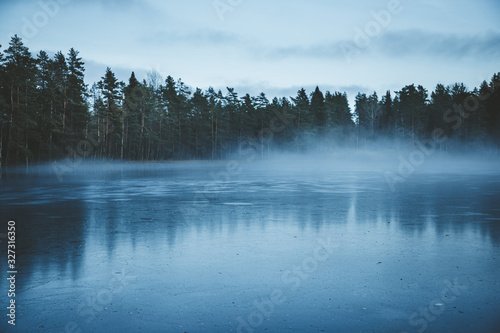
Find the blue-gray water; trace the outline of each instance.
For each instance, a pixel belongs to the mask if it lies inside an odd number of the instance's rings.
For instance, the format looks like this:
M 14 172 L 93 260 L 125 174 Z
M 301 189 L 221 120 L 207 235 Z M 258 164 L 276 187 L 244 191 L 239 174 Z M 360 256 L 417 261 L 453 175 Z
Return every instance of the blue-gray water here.
M 500 325 L 500 175 L 496 173 L 416 172 L 390 190 L 383 172 L 359 171 L 278 167 L 259 167 L 221 162 L 126 165 L 68 171 L 60 178 L 49 168 L 45 173 L 10 175 L 1 180 L 0 198 L 1 233 L 6 233 L 8 219 L 16 221 L 17 243 L 16 328 L 8 327 L 6 313 L 8 284 L 5 278 L 1 279 L 0 292 L 3 312 L 0 327 L 21 332 L 316 332 L 498 332 Z M 8 262 L 0 259 L 1 275 L 6 276 Z M 6 238 L 0 238 L 3 254 L 6 249 Z

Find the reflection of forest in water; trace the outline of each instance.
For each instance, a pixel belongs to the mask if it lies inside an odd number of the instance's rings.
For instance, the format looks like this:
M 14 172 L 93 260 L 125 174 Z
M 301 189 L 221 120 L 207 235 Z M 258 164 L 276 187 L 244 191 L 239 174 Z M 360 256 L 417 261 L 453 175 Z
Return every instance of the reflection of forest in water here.
M 334 225 L 347 232 L 354 225 L 353 230 L 364 228 L 380 228 L 383 237 L 415 238 L 422 237 L 423 242 L 430 232 L 437 242 L 452 233 L 461 240 L 456 245 L 479 241 L 497 246 L 500 238 L 500 211 L 498 204 L 500 178 L 496 176 L 422 175 L 410 179 L 395 192 L 390 191 L 380 174 L 334 174 L 300 177 L 282 174 L 249 173 L 224 183 L 217 183 L 210 179 L 207 172 L 179 169 L 166 173 L 133 171 L 68 178 L 62 182 L 42 176 L 10 177 L 2 180 L 0 216 L 17 221 L 18 265 L 24 270 L 18 282 L 21 287 L 29 281 L 31 274 L 55 271 L 63 278 L 78 279 L 82 273 L 82 261 L 90 258 L 100 249 L 104 249 L 111 263 L 114 255 L 132 253 L 138 244 L 146 244 L 159 250 L 175 251 L 178 243 L 182 244 L 184 235 L 193 231 L 204 234 L 208 239 L 224 229 L 230 232 L 241 232 L 240 226 L 259 226 L 264 234 L 268 225 L 285 228 L 292 225 L 300 229 L 315 229 L 320 236 L 325 226 Z

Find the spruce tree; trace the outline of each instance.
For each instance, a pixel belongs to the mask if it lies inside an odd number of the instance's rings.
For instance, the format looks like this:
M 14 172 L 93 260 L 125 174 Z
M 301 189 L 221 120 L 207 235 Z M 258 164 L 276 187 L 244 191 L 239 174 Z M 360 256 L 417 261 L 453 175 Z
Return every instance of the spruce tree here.
M 318 85 L 315 90 L 311 95 L 311 103 L 310 108 L 311 114 L 313 118 L 313 126 L 320 131 L 321 133 L 326 125 L 327 117 L 325 103 L 325 99 L 323 94 L 320 90 Z
M 84 63 L 81 57 L 78 57 L 79 52 L 71 48 L 68 54 L 67 62 L 68 66 L 67 99 L 67 107 L 69 115 L 69 121 L 71 137 L 70 141 L 73 149 L 76 149 L 78 143 L 86 137 L 86 130 L 89 119 L 87 100 L 87 87 L 84 81 Z

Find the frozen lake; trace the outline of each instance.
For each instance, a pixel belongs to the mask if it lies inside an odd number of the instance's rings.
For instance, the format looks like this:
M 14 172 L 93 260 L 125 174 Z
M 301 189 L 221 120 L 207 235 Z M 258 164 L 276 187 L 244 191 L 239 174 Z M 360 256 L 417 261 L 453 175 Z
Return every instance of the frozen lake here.
M 310 170 L 301 167 L 205 162 L 112 166 L 108 169 L 92 168 L 86 171 L 67 172 L 59 179 L 54 172 L 4 177 L 0 184 L 2 233 L 7 233 L 6 221 L 16 220 L 17 239 L 16 332 L 285 332 L 499 332 L 500 324 L 500 179 L 499 173 L 417 172 L 391 190 L 383 173 L 354 170 L 331 170 L 327 167 Z M 8 290 L 7 279 L 0 279 L 1 294 Z M 7 260 L 0 260 L 0 269 L 6 276 Z M 6 238 L 1 238 L 2 254 L 6 249 Z M 0 328 L 8 327 L 4 313 Z M 6 297 L 2 297 L 5 314 Z

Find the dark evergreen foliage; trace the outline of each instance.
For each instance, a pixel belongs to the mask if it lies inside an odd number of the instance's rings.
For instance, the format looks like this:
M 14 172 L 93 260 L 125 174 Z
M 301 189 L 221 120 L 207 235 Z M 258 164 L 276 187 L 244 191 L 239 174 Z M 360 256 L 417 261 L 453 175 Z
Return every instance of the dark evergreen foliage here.
M 11 40 L 7 49 L 0 53 L 0 151 L 1 165 L 30 164 L 64 158 L 98 158 L 130 160 L 199 159 L 223 159 L 240 150 L 254 149 L 252 156 L 265 156 L 275 149 L 294 151 L 304 151 L 319 145 L 328 148 L 341 146 L 360 147 L 381 139 L 409 145 L 434 138 L 436 130 L 448 139 L 436 142 L 440 151 L 475 149 L 487 146 L 498 148 L 500 142 L 500 73 L 493 75 L 492 79 L 471 91 L 460 82 L 447 87 L 439 83 L 431 93 L 419 85 L 407 85 L 393 95 L 388 90 L 380 100 L 375 92 L 370 95 L 358 92 L 352 114 L 346 93 L 327 91 L 324 95 L 318 86 L 309 96 L 305 89 L 300 89 L 295 97 L 269 98 L 263 93 L 254 97 L 247 94 L 240 97 L 234 88 L 227 87 L 225 93 L 209 88 L 206 92 L 198 88 L 193 91 L 181 81 L 168 76 L 163 83 L 159 73 L 151 72 L 147 81 L 139 82 L 133 71 L 127 84 L 118 81 L 112 70 L 108 67 L 101 80 L 88 89 L 84 82 L 84 64 L 78 52 L 72 48 L 65 57 L 60 51 L 52 58 L 43 50 L 34 58 L 17 34 Z

